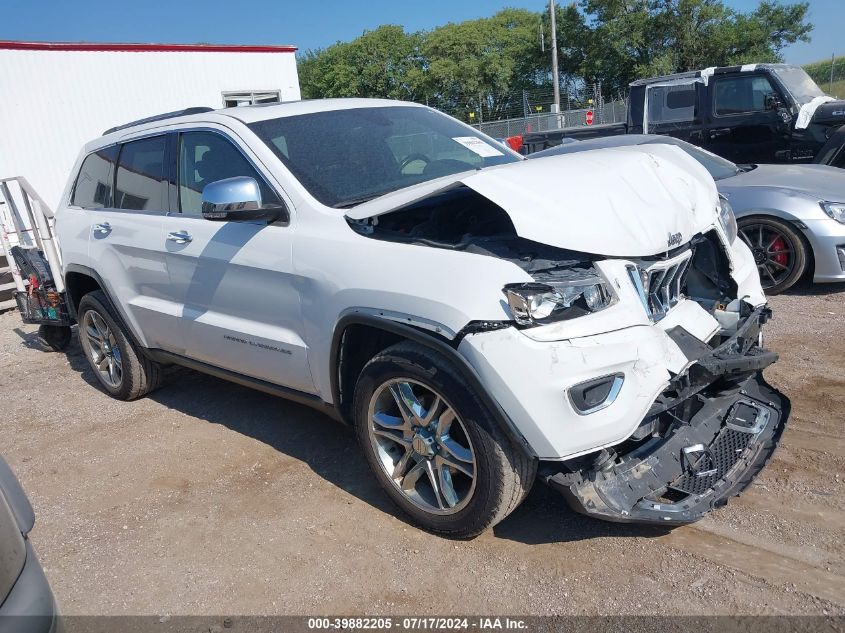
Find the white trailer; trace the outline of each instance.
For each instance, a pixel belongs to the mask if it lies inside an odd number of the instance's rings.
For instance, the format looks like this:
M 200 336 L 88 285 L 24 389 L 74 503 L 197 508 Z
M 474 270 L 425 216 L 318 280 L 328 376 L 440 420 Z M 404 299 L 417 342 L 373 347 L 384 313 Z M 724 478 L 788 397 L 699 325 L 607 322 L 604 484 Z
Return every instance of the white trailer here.
M 7 293 L 13 286 L 3 255 L 3 244 L 35 245 L 34 225 L 26 218 L 28 205 L 50 217 L 57 204 L 82 144 L 102 134 L 108 128 L 161 113 L 193 107 L 225 108 L 256 103 L 295 101 L 301 99 L 294 46 L 260 46 L 62 43 L 0 41 L 0 182 L 0 232 L 6 233 L 0 241 L 0 310 L 11 305 Z M 21 182 L 27 183 L 29 194 L 22 189 Z

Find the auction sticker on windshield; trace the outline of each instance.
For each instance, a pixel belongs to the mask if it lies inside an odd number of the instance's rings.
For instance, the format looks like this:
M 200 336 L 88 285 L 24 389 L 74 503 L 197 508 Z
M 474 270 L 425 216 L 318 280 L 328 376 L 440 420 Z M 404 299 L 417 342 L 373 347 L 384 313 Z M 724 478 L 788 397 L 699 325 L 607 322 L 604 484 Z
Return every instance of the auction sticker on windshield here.
M 453 140 L 459 143 L 468 149 L 482 157 L 502 156 L 503 153 L 477 137 L 453 137 Z

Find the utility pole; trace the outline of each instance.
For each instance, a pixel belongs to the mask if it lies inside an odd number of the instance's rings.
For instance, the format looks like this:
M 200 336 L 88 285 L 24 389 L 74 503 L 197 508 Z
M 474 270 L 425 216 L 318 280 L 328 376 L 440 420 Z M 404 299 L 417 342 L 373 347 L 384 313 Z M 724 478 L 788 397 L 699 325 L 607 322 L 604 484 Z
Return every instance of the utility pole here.
M 557 40 L 556 33 L 556 25 L 555 4 L 554 0 L 549 0 L 550 21 L 551 25 L 552 71 L 552 76 L 554 92 L 554 99 L 553 112 L 557 113 L 560 112 L 560 92 L 559 81 L 558 58 Z
M 832 93 L 833 87 L 832 89 L 834 78 L 835 53 L 832 53 L 831 60 L 830 82 L 829 87 L 829 93 Z

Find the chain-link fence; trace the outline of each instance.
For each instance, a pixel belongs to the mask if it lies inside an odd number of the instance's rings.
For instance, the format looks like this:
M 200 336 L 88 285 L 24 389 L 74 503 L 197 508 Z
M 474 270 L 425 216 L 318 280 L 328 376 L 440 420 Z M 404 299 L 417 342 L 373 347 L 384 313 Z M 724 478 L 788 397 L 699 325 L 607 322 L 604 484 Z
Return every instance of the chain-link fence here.
M 558 113 L 547 113 L 495 121 L 486 122 L 475 125 L 480 131 L 494 138 L 504 138 L 536 132 L 542 132 L 571 127 L 587 126 L 587 111 L 593 111 L 592 125 L 622 122 L 627 120 L 627 99 L 621 99 L 607 103 L 603 103 L 591 108 L 581 108 L 562 111 Z
M 606 100 L 602 94 L 601 85 L 570 82 L 562 86 L 560 96 L 560 112 L 553 112 L 554 95 L 551 85 L 501 94 L 489 95 L 444 94 L 437 97 L 425 97 L 421 101 L 474 126 L 492 137 L 500 138 L 533 132 L 540 132 L 569 127 L 587 125 L 587 111 L 593 111 L 593 125 L 625 121 L 627 114 L 627 96 L 621 95 Z
M 845 98 L 845 56 L 841 56 L 827 61 L 810 64 L 804 67 L 813 80 L 827 93 L 833 96 L 841 98 Z

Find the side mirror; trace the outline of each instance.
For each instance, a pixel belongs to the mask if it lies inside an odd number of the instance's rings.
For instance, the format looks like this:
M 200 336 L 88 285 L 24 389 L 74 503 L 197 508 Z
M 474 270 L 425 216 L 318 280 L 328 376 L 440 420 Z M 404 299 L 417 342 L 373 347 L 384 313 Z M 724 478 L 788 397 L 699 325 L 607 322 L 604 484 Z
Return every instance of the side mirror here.
M 783 105 L 780 99 L 777 94 L 773 93 L 767 93 L 764 98 L 764 104 L 765 110 L 769 111 L 774 110 L 779 110 Z
M 202 214 L 205 219 L 213 221 L 289 221 L 289 215 L 287 209 L 282 205 L 263 205 L 261 191 L 257 181 L 253 178 L 239 176 L 211 182 L 203 188 L 202 197 Z

